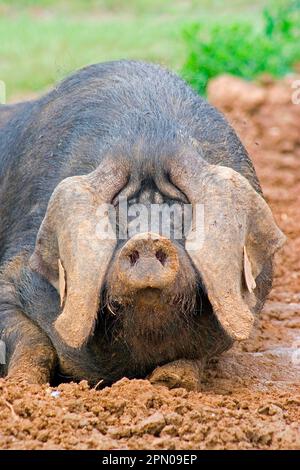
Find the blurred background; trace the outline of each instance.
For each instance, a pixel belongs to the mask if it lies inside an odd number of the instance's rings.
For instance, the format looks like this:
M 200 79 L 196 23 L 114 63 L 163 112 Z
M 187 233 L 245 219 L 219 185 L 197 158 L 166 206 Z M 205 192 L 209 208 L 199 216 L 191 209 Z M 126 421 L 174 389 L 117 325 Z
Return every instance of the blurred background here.
M 0 79 L 6 83 L 7 101 L 15 101 L 32 96 L 45 90 L 74 70 L 91 63 L 120 58 L 142 59 L 161 63 L 176 71 L 189 81 L 201 94 L 205 94 L 208 80 L 222 73 L 228 73 L 248 79 L 254 79 L 263 75 L 282 77 L 300 67 L 300 0 L 230 0 L 225 2 L 221 0 L 69 0 L 0 0 Z

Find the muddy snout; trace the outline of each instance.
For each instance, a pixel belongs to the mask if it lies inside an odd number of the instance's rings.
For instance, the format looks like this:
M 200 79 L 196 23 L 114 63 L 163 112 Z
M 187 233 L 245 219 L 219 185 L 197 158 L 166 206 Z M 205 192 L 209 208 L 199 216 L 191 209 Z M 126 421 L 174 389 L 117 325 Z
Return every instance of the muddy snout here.
M 161 236 L 148 233 L 139 234 L 131 238 L 123 247 L 120 252 L 116 261 L 116 271 L 118 279 L 126 290 L 134 291 L 147 288 L 163 289 L 170 286 L 174 281 L 179 268 L 179 262 L 176 248 L 171 241 Z

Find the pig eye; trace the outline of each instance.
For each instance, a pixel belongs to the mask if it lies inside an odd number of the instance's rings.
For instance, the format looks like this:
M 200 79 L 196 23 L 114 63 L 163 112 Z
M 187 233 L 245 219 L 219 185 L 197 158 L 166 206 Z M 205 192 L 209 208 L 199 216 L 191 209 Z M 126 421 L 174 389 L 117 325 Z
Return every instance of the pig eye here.
M 118 301 L 114 300 L 112 300 L 111 303 L 111 307 L 115 310 L 119 310 L 121 307 L 120 303 Z
M 135 250 L 131 253 L 130 253 L 129 257 L 130 261 L 130 263 L 132 266 L 135 265 L 139 258 L 139 254 L 137 250 Z
M 116 315 L 121 308 L 121 304 L 115 300 L 110 300 L 112 301 L 107 302 L 106 307 L 110 313 L 114 316 Z
M 166 253 L 162 250 L 161 249 L 156 252 L 156 257 L 160 262 L 163 266 L 165 264 L 167 257 Z

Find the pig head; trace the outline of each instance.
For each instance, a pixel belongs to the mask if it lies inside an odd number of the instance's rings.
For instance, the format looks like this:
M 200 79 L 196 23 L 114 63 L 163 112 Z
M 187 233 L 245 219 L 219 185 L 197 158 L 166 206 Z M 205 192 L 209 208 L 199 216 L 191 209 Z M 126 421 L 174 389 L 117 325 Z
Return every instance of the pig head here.
M 172 293 L 196 288 L 198 275 L 202 279 L 210 303 L 221 328 L 234 340 L 243 340 L 249 336 L 253 323 L 256 303 L 256 281 L 265 265 L 284 242 L 284 236 L 276 225 L 268 205 L 243 176 L 228 167 L 208 164 L 193 147 L 180 149 L 177 154 L 164 160 L 164 170 L 169 176 L 169 181 L 185 195 L 187 201 L 195 207 L 202 203 L 204 210 L 204 236 L 199 246 L 189 246 L 188 239 L 197 229 L 194 219 L 189 236 L 182 248 L 174 241 L 155 233 L 143 233 L 135 235 L 119 247 L 117 235 L 104 238 L 96 231 L 99 220 L 99 207 L 112 202 L 129 181 L 131 174 L 129 159 L 109 157 L 105 159 L 97 170 L 87 175 L 67 178 L 58 185 L 49 202 L 48 209 L 37 238 L 35 250 L 30 260 L 31 268 L 45 277 L 60 292 L 61 310 L 54 324 L 55 331 L 67 345 L 74 348 L 81 348 L 92 336 L 100 308 L 101 297 L 100 293 L 106 279 L 110 297 L 122 304 L 131 303 L 139 296 L 139 309 L 151 302 L 149 292 Z M 110 217 L 101 210 L 101 217 Z

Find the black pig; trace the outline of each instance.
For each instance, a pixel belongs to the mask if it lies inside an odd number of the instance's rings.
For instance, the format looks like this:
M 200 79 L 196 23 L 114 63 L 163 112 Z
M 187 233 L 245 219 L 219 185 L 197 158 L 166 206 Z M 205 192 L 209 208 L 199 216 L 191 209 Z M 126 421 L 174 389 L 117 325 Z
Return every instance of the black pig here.
M 17 105 L 0 107 L 0 337 L 6 346 L 6 364 L 2 366 L 4 376 L 36 383 L 48 382 L 55 374 L 64 378 L 87 379 L 92 385 L 102 380 L 106 385 L 122 377 L 149 377 L 154 382 L 164 382 L 171 386 L 198 384 L 199 373 L 210 358 L 230 348 L 235 340 L 243 340 L 249 336 L 255 316 L 261 309 L 272 284 L 272 257 L 284 240 L 263 197 L 255 171 L 245 149 L 223 116 L 175 75 L 158 66 L 135 61 L 117 61 L 90 66 L 72 75 L 40 99 Z M 149 208 L 151 204 L 183 207 L 189 203 L 195 209 L 200 203 L 204 209 L 204 239 L 195 247 L 187 248 L 188 235 L 178 239 L 174 236 L 174 222 L 170 237 L 148 230 L 132 235 L 127 239 L 121 237 L 120 202 L 126 197 L 129 205 L 142 204 Z M 107 238 L 98 233 L 99 223 L 113 226 L 113 208 L 118 222 Z M 190 234 L 195 234 L 195 223 L 190 221 Z

